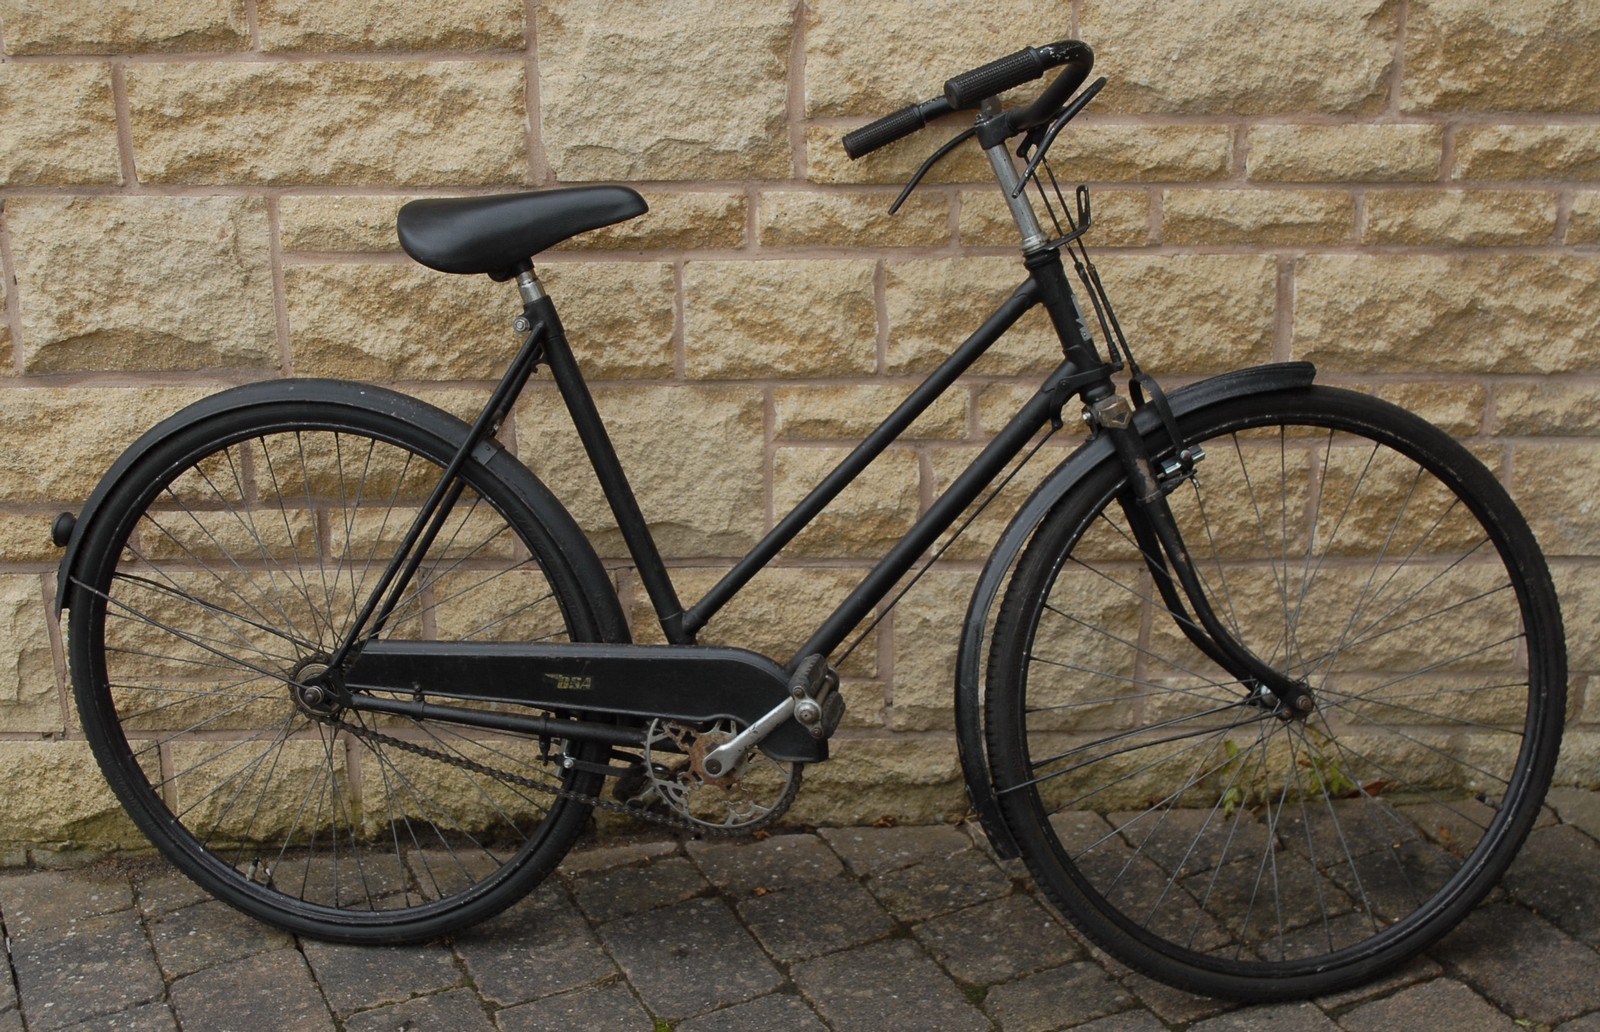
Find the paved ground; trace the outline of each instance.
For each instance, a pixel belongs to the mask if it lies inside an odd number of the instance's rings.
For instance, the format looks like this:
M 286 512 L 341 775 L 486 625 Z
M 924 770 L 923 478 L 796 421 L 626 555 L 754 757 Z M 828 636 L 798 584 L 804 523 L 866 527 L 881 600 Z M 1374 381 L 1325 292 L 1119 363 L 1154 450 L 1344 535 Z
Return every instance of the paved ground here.
M 409 1030 L 413 1032 L 525 1032 L 536 1029 L 698 1032 L 1083 1029 L 1095 1032 L 1249 1032 L 1548 1029 L 1600 1032 L 1600 794 L 1554 793 L 1551 818 L 1536 830 L 1501 890 L 1431 954 L 1367 989 L 1302 1004 L 1241 1008 L 1182 994 L 1146 980 L 1091 950 L 1044 912 L 1016 867 L 996 863 L 965 827 L 831 829 L 734 844 L 648 840 L 580 849 L 542 890 L 498 919 L 450 942 L 405 949 L 360 949 L 292 939 L 229 911 L 157 861 L 103 863 L 86 869 L 0 873 L 0 904 L 11 977 L 0 990 L 0 1030 Z

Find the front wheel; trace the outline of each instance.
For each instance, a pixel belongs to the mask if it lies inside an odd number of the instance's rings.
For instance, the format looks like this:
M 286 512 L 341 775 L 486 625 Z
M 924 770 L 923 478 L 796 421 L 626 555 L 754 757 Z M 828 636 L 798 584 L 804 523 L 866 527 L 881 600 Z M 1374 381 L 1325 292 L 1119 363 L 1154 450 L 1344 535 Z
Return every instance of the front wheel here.
M 1536 818 L 1558 751 L 1565 699 L 1565 651 L 1560 617 L 1547 567 L 1522 516 L 1482 463 L 1446 434 L 1383 402 L 1339 389 L 1312 388 L 1226 400 L 1183 417 L 1181 432 L 1205 451 L 1192 479 L 1167 484 L 1168 500 L 1212 607 L 1236 639 L 1269 664 L 1310 686 L 1317 708 L 1303 719 L 1210 661 L 1173 620 L 1151 572 L 1121 466 L 1110 460 L 1093 469 L 1041 524 L 1017 567 L 998 614 L 990 657 L 985 712 L 992 775 L 1005 820 L 1040 888 L 1083 932 L 1131 966 L 1190 991 L 1259 1001 L 1326 993 L 1373 977 L 1432 943 L 1465 916 L 1502 874 Z
M 369 388 L 314 382 L 276 389 L 245 388 L 260 400 L 177 421 L 127 469 L 96 510 L 69 585 L 71 669 L 83 729 L 112 788 L 140 828 L 183 872 L 235 907 L 295 932 L 353 943 L 426 940 L 482 919 L 519 898 L 552 870 L 580 830 L 590 807 L 566 794 L 594 795 L 600 777 L 557 766 L 564 743 L 343 709 L 313 689 L 467 429 L 460 422 L 415 400 Z M 595 640 L 603 632 L 589 599 L 605 588 L 578 576 L 570 562 L 577 532 L 549 496 L 509 455 L 493 445 L 480 447 L 461 472 L 464 487 L 382 631 L 387 638 L 442 640 Z M 604 749 L 573 746 L 572 756 L 603 763 Z

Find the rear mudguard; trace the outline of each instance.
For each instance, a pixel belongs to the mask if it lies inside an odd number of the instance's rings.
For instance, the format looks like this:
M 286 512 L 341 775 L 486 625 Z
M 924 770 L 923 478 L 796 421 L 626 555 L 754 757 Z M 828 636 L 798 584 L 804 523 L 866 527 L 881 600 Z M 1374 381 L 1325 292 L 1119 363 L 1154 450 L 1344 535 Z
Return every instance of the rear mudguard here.
M 1011 522 L 981 571 L 964 621 L 957 662 L 955 709 L 958 749 L 970 802 L 997 854 L 1008 858 L 1018 856 L 1018 849 L 1002 818 L 989 771 L 983 722 L 983 665 L 986 627 L 1000 591 L 1036 528 L 1091 470 L 1105 462 L 1118 461 L 1108 440 L 1103 435 L 1086 441 L 1040 484 Z M 1174 415 L 1178 417 L 1235 397 L 1311 386 L 1316 372 L 1311 363 L 1281 363 L 1228 373 L 1173 390 L 1167 397 Z M 1160 434 L 1160 419 L 1150 405 L 1136 411 L 1133 424 L 1143 435 Z
M 383 412 L 435 433 L 444 448 L 454 450 L 470 431 L 466 423 L 423 401 L 383 388 L 346 381 L 319 379 L 283 379 L 249 384 L 205 397 L 156 425 L 136 440 L 108 470 L 77 515 L 58 570 L 57 613 L 69 604 L 73 580 L 82 561 L 82 545 L 98 519 L 120 515 L 102 512 L 105 498 L 127 477 L 149 478 L 172 472 L 151 468 L 150 454 L 185 427 L 197 421 L 284 402 L 356 407 Z M 543 484 L 497 441 L 492 439 L 479 444 L 472 457 L 491 470 L 524 499 L 543 522 L 577 578 L 593 612 L 601 638 L 610 643 L 631 641 L 620 602 L 601 562 L 575 521 Z

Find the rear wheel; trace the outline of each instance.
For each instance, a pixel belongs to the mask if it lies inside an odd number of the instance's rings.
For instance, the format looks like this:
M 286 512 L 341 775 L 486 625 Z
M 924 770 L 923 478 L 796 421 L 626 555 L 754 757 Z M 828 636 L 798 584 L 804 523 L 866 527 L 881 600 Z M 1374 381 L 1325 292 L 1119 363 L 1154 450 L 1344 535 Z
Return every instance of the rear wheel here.
M 556 792 L 596 793 L 598 775 L 562 772 L 555 763 L 563 744 L 426 721 L 354 712 L 320 698 L 315 686 L 466 430 L 458 420 L 398 395 L 324 385 L 317 401 L 281 400 L 204 417 L 170 434 L 133 465 L 104 500 L 87 534 L 70 595 L 71 667 L 83 729 L 113 789 L 143 832 L 183 871 L 231 905 L 297 932 L 356 943 L 425 940 L 482 919 L 516 900 L 551 871 L 579 832 L 589 808 Z M 461 473 L 466 486 L 383 631 L 386 638 L 452 640 L 595 640 L 601 629 L 552 527 L 554 504 L 504 451 L 482 447 Z M 603 750 L 572 747 L 575 757 L 603 761 Z
M 1464 447 L 1416 418 L 1361 394 L 1318 388 L 1225 401 L 1184 418 L 1182 431 L 1206 452 L 1191 480 L 1168 485 L 1170 504 L 1212 606 L 1235 637 L 1269 664 L 1310 685 L 1318 706 L 1301 720 L 1208 659 L 1178 627 L 1160 596 L 1128 513 L 1132 500 L 1117 462 L 1102 463 L 1043 521 L 1014 573 L 995 626 L 986 695 L 989 760 L 1004 816 L 1040 888 L 1088 935 L 1134 968 L 1191 991 L 1256 1000 L 1321 994 L 1369 978 L 1424 948 L 1455 925 L 1498 879 L 1536 819 L 1558 750 L 1565 698 L 1564 638 L 1548 570 L 1527 525 L 1496 481 Z

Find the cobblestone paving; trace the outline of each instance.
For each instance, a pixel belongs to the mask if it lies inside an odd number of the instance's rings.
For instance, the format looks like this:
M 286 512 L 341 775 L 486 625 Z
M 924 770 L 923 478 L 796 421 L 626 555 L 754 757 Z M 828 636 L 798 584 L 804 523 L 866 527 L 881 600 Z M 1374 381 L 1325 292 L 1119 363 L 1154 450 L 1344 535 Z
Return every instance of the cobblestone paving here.
M 594 1029 L 609 1032 L 851 1032 L 1084 1029 L 1088 1032 L 1383 1032 L 1415 1029 L 1600 1031 L 1600 795 L 1560 790 L 1502 887 L 1452 935 L 1425 956 L 1362 989 L 1304 1003 L 1245 1007 L 1189 996 L 1121 968 L 1061 925 L 1035 897 L 1019 867 L 994 861 L 975 829 L 955 826 L 827 829 L 735 843 L 646 839 L 581 847 L 541 889 L 503 915 L 449 941 L 408 948 L 367 949 L 294 939 L 214 902 L 158 860 L 116 861 L 78 869 L 0 873 L 0 918 L 4 921 L 10 978 L 0 989 L 0 1032 L 59 1030 L 347 1030 L 355 1032 L 517 1032 Z

